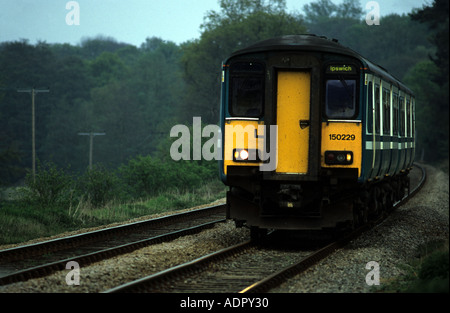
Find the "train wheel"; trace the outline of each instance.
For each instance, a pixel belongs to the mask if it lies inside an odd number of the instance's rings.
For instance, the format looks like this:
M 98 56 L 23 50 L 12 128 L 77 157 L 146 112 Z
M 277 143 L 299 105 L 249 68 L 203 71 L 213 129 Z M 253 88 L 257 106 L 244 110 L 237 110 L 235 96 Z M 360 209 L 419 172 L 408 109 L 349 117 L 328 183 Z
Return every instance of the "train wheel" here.
M 407 193 L 409 196 L 411 191 L 410 186 L 411 188 L 410 183 L 410 177 L 408 176 L 406 176 L 406 185 Z
M 353 217 L 354 223 L 353 221 L 354 228 L 356 228 L 365 224 L 368 222 L 369 210 L 368 205 L 364 202 L 359 199 L 353 203 Z
M 391 188 L 387 191 L 386 198 L 386 208 L 388 212 L 392 211 L 393 210 L 393 206 L 395 202 L 395 193 L 393 189 Z
M 362 207 L 360 211 L 362 225 L 364 225 L 368 223 L 369 217 L 369 209 L 366 205 Z
M 397 201 L 402 200 L 399 197 L 399 184 L 398 180 L 396 180 L 391 183 L 392 188 L 392 192 L 394 201 L 394 203 Z
M 370 195 L 369 199 L 368 208 L 369 214 L 372 216 L 377 216 L 381 210 L 381 203 L 382 201 L 381 192 L 380 188 L 376 187 L 373 187 L 370 191 Z
M 381 189 L 381 196 L 380 198 L 382 206 L 382 210 L 381 214 L 387 213 L 387 212 L 391 211 L 394 203 L 394 195 L 392 187 L 390 183 L 384 183 L 384 184 Z
M 408 184 L 406 179 L 404 178 L 406 177 L 402 177 L 399 181 L 398 186 L 398 200 L 402 200 L 404 198 L 405 194 L 405 189 L 408 188 Z

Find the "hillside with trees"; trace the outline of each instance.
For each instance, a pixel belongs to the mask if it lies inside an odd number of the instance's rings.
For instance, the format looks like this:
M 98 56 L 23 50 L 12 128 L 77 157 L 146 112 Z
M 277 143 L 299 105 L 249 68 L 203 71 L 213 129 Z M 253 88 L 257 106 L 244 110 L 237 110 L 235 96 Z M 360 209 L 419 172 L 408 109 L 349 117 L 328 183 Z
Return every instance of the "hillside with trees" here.
M 29 94 L 16 92 L 18 88 L 49 88 L 51 92 L 36 94 L 36 153 L 39 160 L 52 163 L 77 175 L 82 175 L 88 166 L 89 137 L 77 135 L 81 132 L 101 132 L 107 135 L 94 137 L 94 162 L 112 170 L 148 157 L 158 162 L 172 162 L 189 170 L 186 165 L 172 161 L 168 155 L 171 139 L 169 135 L 171 127 L 179 123 L 191 125 L 193 116 L 201 116 L 204 124 L 217 124 L 219 119 L 220 80 L 221 62 L 232 52 L 260 40 L 288 34 L 312 33 L 334 38 L 384 67 L 411 86 L 417 96 L 417 156 L 433 163 L 448 159 L 448 0 L 436 0 L 429 6 L 406 15 L 390 15 L 382 17 L 379 25 L 366 25 L 365 12 L 358 1 L 346 0 L 339 6 L 328 0 L 318 0 L 304 6 L 304 14 L 287 12 L 285 0 L 219 0 L 221 10 L 206 13 L 199 38 L 179 45 L 161 38 L 149 37 L 138 47 L 107 37 L 87 38 L 78 45 L 39 43 L 32 45 L 26 39 L 0 43 L 0 183 L 6 185 L 21 181 L 31 166 L 31 98 Z M 195 161 L 195 165 L 189 165 L 191 170 L 205 169 L 210 177 L 217 177 L 216 162 Z

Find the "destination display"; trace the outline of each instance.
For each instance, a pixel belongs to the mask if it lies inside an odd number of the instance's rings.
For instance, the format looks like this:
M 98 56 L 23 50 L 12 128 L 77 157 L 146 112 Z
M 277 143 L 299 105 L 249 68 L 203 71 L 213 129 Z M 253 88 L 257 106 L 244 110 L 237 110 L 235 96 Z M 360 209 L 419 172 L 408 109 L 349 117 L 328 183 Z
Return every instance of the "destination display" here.
M 334 65 L 329 65 L 326 72 L 329 74 L 356 74 L 356 68 L 354 65 L 336 64 Z

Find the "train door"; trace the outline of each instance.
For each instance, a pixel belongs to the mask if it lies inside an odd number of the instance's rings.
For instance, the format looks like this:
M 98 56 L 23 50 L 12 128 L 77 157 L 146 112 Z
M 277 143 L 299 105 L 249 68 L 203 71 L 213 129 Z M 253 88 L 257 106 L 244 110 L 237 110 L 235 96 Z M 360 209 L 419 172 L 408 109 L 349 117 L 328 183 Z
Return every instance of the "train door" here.
M 381 176 L 388 174 L 391 158 L 390 141 L 391 143 L 390 131 L 391 127 L 390 112 L 390 98 L 391 88 L 390 84 L 382 80 L 381 83 L 381 109 L 380 107 L 381 116 L 380 120 L 381 122 L 380 131 L 381 139 L 380 137 L 381 160 L 381 164 L 380 171 L 378 175 Z
M 365 85 L 367 89 L 366 96 L 367 94 L 366 107 L 365 121 L 364 125 L 366 126 L 364 132 L 365 134 L 363 144 L 365 148 L 363 153 L 364 165 L 365 163 L 364 172 L 367 178 L 373 178 L 373 173 L 375 158 L 375 150 L 373 144 L 375 141 L 374 121 L 375 117 L 374 108 L 374 78 L 372 74 L 365 74 Z
M 399 161 L 399 110 L 399 91 L 397 87 L 392 85 L 391 88 L 390 99 L 391 103 L 390 108 L 390 143 L 391 159 L 388 174 L 392 176 L 396 174 Z
M 405 111 L 406 96 L 407 96 L 403 91 L 399 90 L 399 162 L 398 169 L 401 170 L 405 168 L 406 152 L 405 127 L 406 125 L 405 121 L 406 121 L 405 115 L 406 109 Z
M 371 144 L 369 138 L 369 144 L 366 143 L 366 149 L 372 151 L 372 161 L 371 172 L 369 176 L 370 178 L 374 178 L 378 175 L 380 168 L 381 161 L 380 142 L 380 136 L 381 114 L 380 110 L 381 100 L 381 94 L 380 90 L 381 86 L 381 81 L 378 77 L 374 76 L 372 82 L 373 82 L 372 107 L 372 119 L 371 128 L 370 132 L 372 133 Z
M 311 75 L 310 70 L 302 70 L 300 71 L 278 71 L 277 76 L 277 108 L 276 112 L 278 131 L 278 160 L 276 170 L 277 174 L 308 174 L 308 163 L 310 132 Z

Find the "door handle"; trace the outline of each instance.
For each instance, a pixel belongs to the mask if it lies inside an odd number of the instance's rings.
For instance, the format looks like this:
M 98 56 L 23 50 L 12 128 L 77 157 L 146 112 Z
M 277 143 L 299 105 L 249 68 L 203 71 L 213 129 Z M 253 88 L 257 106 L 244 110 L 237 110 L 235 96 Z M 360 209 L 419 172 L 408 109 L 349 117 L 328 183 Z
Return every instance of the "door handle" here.
M 310 126 L 310 120 L 300 120 L 299 123 L 301 129 L 303 129 L 309 126 Z

